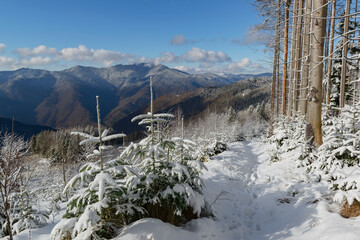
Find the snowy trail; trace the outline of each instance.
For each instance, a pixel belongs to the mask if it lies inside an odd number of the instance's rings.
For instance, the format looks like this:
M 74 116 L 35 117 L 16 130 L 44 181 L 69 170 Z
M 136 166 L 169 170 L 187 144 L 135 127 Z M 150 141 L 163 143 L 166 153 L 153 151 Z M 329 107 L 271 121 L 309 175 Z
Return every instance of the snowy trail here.
M 146 218 L 138 221 L 121 229 L 116 240 L 249 240 L 285 239 L 298 240 L 318 239 L 335 240 L 341 239 L 350 240 L 360 239 L 360 218 L 344 219 L 338 213 L 339 208 L 328 200 L 331 199 L 326 183 L 310 181 L 308 176 L 303 168 L 295 168 L 293 158 L 296 152 L 290 152 L 282 155 L 282 160 L 275 163 L 269 162 L 268 144 L 265 144 L 258 140 L 231 143 L 228 150 L 214 157 L 206 165 L 209 170 L 203 172 L 202 178 L 206 186 L 203 190 L 204 195 L 215 218 L 201 218 L 193 220 L 181 227 L 176 227 L 156 219 Z M 32 229 L 32 239 L 48 240 L 52 225 L 50 224 L 41 229 Z M 26 230 L 13 238 L 17 240 L 28 239 Z
M 215 220 L 210 218 L 202 218 L 191 221 L 183 229 L 174 227 L 158 220 L 150 219 L 145 219 L 124 230 L 121 239 L 135 240 L 148 239 L 164 240 L 168 239 L 179 240 L 264 240 L 273 239 L 304 240 L 313 239 L 336 240 L 340 239 L 349 240 L 359 239 L 360 233 L 360 219 L 344 219 L 338 213 L 338 207 L 329 203 L 329 192 L 325 183 L 310 181 L 303 168 L 295 168 L 293 158 L 295 153 L 291 152 L 284 155 L 282 161 L 274 163 L 269 162 L 268 144 L 264 144 L 259 140 L 231 143 L 229 149 L 206 163 L 208 169 L 202 177 L 206 185 L 204 189 L 204 195 L 211 205 L 211 209 L 215 216 Z
M 168 224 L 155 219 L 144 219 L 130 226 L 124 228 L 118 239 L 124 240 L 145 239 L 156 239 L 163 240 L 167 239 L 180 240 L 186 239 L 229 240 L 252 239 L 253 233 L 257 231 L 258 227 L 254 222 L 253 218 L 256 214 L 257 208 L 252 191 L 253 182 L 256 178 L 256 169 L 258 165 L 258 156 L 254 152 L 250 142 L 245 141 L 230 144 L 228 150 L 212 158 L 212 160 L 206 163 L 208 171 L 204 171 L 202 178 L 205 184 L 204 195 L 209 203 L 209 207 L 215 216 L 215 219 L 209 218 L 202 218 L 193 220 L 182 228 L 177 228 Z
M 204 193 L 211 205 L 211 209 L 216 217 L 216 224 L 220 225 L 221 231 L 216 231 L 201 235 L 207 239 L 249 239 L 253 232 L 258 227 L 254 223 L 253 217 L 258 208 L 254 202 L 254 198 L 251 185 L 255 178 L 254 173 L 258 164 L 258 156 L 254 152 L 248 141 L 231 143 L 227 151 L 213 158 L 211 162 L 207 164 L 209 171 L 205 172 L 203 178 L 206 185 Z

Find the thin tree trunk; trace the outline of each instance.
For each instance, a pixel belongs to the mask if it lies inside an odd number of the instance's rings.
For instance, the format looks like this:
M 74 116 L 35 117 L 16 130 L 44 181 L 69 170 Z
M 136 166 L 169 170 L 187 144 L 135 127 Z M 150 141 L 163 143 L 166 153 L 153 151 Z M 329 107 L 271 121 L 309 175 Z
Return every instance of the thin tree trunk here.
M 315 0 L 314 3 L 314 9 L 312 25 L 313 33 L 311 37 L 311 49 L 310 53 L 311 59 L 310 65 L 311 69 L 310 76 L 311 81 L 310 84 L 308 104 L 307 126 L 306 131 L 307 139 L 311 139 L 311 136 L 316 147 L 322 146 L 322 136 L 321 117 L 322 93 L 323 65 L 324 43 L 324 39 L 326 32 L 326 24 L 327 8 L 326 4 L 327 0 Z
M 328 77 L 328 81 L 327 88 L 328 86 L 327 93 L 327 100 L 326 102 L 329 108 L 330 105 L 331 91 L 332 85 L 331 81 L 332 73 L 332 65 L 333 61 L 332 60 L 334 48 L 334 38 L 335 22 L 336 4 L 336 0 L 333 0 L 332 3 L 331 23 L 330 41 L 329 52 Z
M 297 14 L 297 19 L 296 40 L 296 48 L 295 61 L 294 84 L 294 104 L 293 109 L 294 107 L 294 112 L 297 113 L 299 106 L 300 85 L 300 79 L 301 75 L 300 73 L 301 69 L 302 57 L 302 43 L 301 34 L 302 24 L 303 16 L 302 18 L 303 12 L 303 0 L 299 0 L 299 4 Z
M 280 4 L 280 0 L 278 0 L 278 8 L 277 10 L 278 14 L 276 24 L 275 38 L 274 57 L 273 67 L 272 86 L 271 105 L 271 117 L 270 130 L 270 134 L 272 134 L 273 128 L 274 119 L 275 113 L 275 101 L 276 85 L 277 67 L 279 56 L 278 51 L 279 53 L 279 44 L 280 40 L 279 31 L 280 18 L 279 20 Z
M 150 77 L 150 102 L 151 120 L 151 144 L 154 145 L 155 141 L 154 121 L 153 104 L 153 79 L 154 78 Z M 156 174 L 155 167 L 155 154 L 153 151 L 152 156 L 153 164 L 152 164 L 153 169 L 153 173 Z M 155 187 L 155 181 L 154 183 L 154 189 Z
M 64 157 L 63 155 L 62 164 L 62 172 L 63 176 L 64 188 L 64 190 L 67 184 L 66 173 L 66 164 L 65 166 L 66 162 Z M 65 194 L 66 200 L 68 200 L 68 191 L 66 191 Z
M 347 58 L 348 43 L 347 45 L 348 39 L 348 29 L 349 19 L 350 7 L 351 1 L 349 0 L 347 0 L 346 3 L 345 19 L 344 26 L 344 30 L 343 45 L 344 43 L 342 54 L 342 63 L 341 76 L 340 95 L 340 107 L 343 108 L 345 104 L 345 88 L 347 64 L 346 56 Z
M 304 35 L 303 58 L 304 58 L 303 65 L 302 73 L 301 90 L 301 113 L 302 115 L 306 115 L 307 111 L 307 102 L 308 86 L 309 78 L 310 50 L 310 32 L 311 22 L 312 4 L 312 0 L 306 0 L 305 10 L 304 27 Z
M 294 100 L 294 92 L 295 78 L 296 64 L 297 58 L 296 60 L 297 42 L 297 35 L 298 15 L 298 6 L 299 0 L 294 0 L 293 15 L 292 33 L 291 42 L 291 57 L 290 78 L 290 84 L 289 93 L 288 110 L 290 116 L 294 115 L 293 114 Z
M 358 98 L 359 92 L 359 82 L 357 81 L 355 82 L 354 83 L 354 91 L 353 104 L 357 104 L 359 100 Z M 359 78 L 359 74 L 360 70 L 359 67 L 359 63 L 360 61 L 358 59 L 357 63 L 357 67 L 356 76 L 358 80 Z M 358 0 L 356 0 L 355 3 L 355 12 L 358 12 Z M 359 27 L 358 36 L 358 45 L 360 42 L 360 29 Z M 355 44 L 356 35 L 356 31 L 354 34 L 354 42 Z M 356 26 L 357 24 L 357 18 L 354 19 L 355 25 Z
M 279 115 L 280 97 L 280 72 L 279 74 L 280 68 L 280 60 L 278 56 L 278 58 L 277 65 L 276 80 L 276 84 L 277 88 L 276 93 L 276 117 L 280 116 Z M 281 55 L 277 55 L 279 56 Z
M 279 113 L 280 92 L 280 82 L 279 78 L 280 64 L 280 49 L 281 41 L 280 43 L 281 33 L 280 29 L 281 19 L 281 0 L 278 0 L 278 7 L 277 5 L 278 10 L 277 15 L 277 31 L 276 33 L 278 38 L 276 39 L 277 41 L 277 47 L 278 51 L 277 52 L 277 56 L 276 61 L 277 59 L 276 66 L 276 84 L 277 88 L 276 101 L 276 117 L 278 117 Z
M 282 105 L 282 109 L 283 115 L 286 115 L 286 111 L 287 95 L 287 64 L 288 58 L 288 36 L 289 12 L 289 8 L 291 1 L 292 0 L 287 0 L 285 4 L 285 13 L 284 40 L 284 62 L 283 81 L 283 90 Z
M 96 96 L 97 110 L 97 120 L 98 126 L 99 142 L 100 159 L 100 168 L 102 172 L 103 168 L 103 163 L 102 146 L 101 126 L 100 121 L 101 121 L 100 118 L 100 111 L 99 100 L 99 96 Z

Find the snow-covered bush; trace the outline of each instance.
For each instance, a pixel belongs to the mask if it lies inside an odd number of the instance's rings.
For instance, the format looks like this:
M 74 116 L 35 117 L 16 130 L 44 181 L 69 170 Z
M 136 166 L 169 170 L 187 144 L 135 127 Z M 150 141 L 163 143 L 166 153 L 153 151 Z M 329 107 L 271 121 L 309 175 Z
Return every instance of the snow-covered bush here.
M 79 144 L 97 143 L 100 147 L 87 157 L 97 159 L 96 161 L 88 162 L 80 169 L 80 173 L 74 176 L 67 185 L 64 192 L 72 188 L 77 190 L 75 195 L 69 199 L 66 212 L 62 221 L 55 226 L 51 234 L 52 239 L 70 238 L 75 239 L 93 239 L 113 237 L 115 229 L 145 216 L 155 217 L 174 224 L 199 216 L 205 204 L 204 198 L 201 193 L 202 183 L 199 177 L 200 170 L 203 166 L 201 162 L 193 160 L 193 154 L 196 147 L 195 143 L 181 138 L 168 139 L 168 135 L 161 129 L 172 115 L 168 114 L 156 114 L 150 113 L 135 117 L 132 121 L 141 120 L 140 124 L 147 124 L 148 136 L 138 143 L 131 143 L 118 158 L 111 151 L 111 146 L 102 145 L 106 141 L 125 136 L 121 134 L 107 136 L 108 131 L 100 132 L 98 137 L 79 132 L 72 133 L 87 138 Z M 100 121 L 98 116 L 98 124 L 100 130 Z
M 79 143 L 84 144 L 95 142 L 99 144 L 98 149 L 92 154 L 88 155 L 89 158 L 97 158 L 97 161 L 84 164 L 81 168 L 79 173 L 72 178 L 67 185 L 64 191 L 69 189 L 78 187 L 76 194 L 69 199 L 66 213 L 63 220 L 59 224 L 52 232 L 52 239 L 61 239 L 70 233 L 71 237 L 75 239 L 91 239 L 91 237 L 103 237 L 110 236 L 115 227 L 124 224 L 127 214 L 132 215 L 135 211 L 142 212 L 142 209 L 131 204 L 125 196 L 126 191 L 124 181 L 127 171 L 131 171 L 131 167 L 122 162 L 117 158 L 105 152 L 111 150 L 112 146 L 103 145 L 104 142 L 117 138 L 123 137 L 125 134 L 115 134 L 107 136 L 108 131 L 106 129 L 98 138 L 87 134 L 76 132 L 73 133 L 87 138 Z M 72 225 L 68 225 L 71 221 Z
M 236 115 L 236 120 L 238 121 L 237 134 L 237 140 L 250 139 L 254 137 L 261 136 L 267 132 L 270 116 L 268 110 L 270 108 L 269 103 L 263 102 L 255 106 L 251 105 L 249 108 L 239 112 Z
M 341 113 L 336 116 L 326 116 L 324 120 L 323 130 L 324 134 L 323 139 L 323 145 L 318 148 L 316 156 L 308 167 L 310 171 L 321 179 L 329 181 L 329 188 L 335 192 L 334 201 L 341 203 L 346 199 L 350 206 L 355 200 L 360 200 L 360 124 L 360 107 L 357 105 L 346 105 L 343 109 L 337 109 Z
M 27 143 L 20 137 L 14 134 L 7 133 L 1 138 L 0 155 L 0 211 L 3 216 L 0 216 L 0 222 L 3 222 L 1 227 L 1 231 L 0 235 L 9 235 L 9 239 L 12 240 L 13 238 L 13 234 L 14 214 L 13 210 L 17 208 L 17 196 L 20 191 L 21 181 L 20 182 L 23 165 L 22 161 L 27 149 Z M 5 221 L 2 221 L 2 218 L 5 218 Z
M 174 116 L 171 114 L 153 114 L 153 102 L 152 79 L 150 77 L 150 90 L 151 94 L 150 105 L 151 109 L 150 113 L 140 115 L 132 119 L 132 121 L 140 120 L 139 125 L 146 125 L 147 129 L 147 136 L 138 143 L 131 143 L 123 152 L 120 157 L 123 162 L 129 162 L 135 170 L 126 180 L 127 194 L 130 201 L 145 209 L 147 216 L 154 217 L 173 224 L 177 224 L 191 219 L 200 215 L 201 211 L 205 205 L 205 201 L 202 192 L 202 182 L 199 176 L 201 169 L 205 166 L 193 157 L 196 155 L 196 144 L 189 140 L 184 139 L 184 129 L 181 130 L 182 134 L 181 138 L 177 136 L 170 138 L 170 134 L 162 128 L 169 126 L 169 119 Z
M 266 132 L 268 125 L 269 115 L 267 111 L 267 104 L 264 102 L 255 106 L 251 106 L 245 110 L 237 112 L 231 107 L 224 112 L 208 111 L 200 118 L 196 120 L 187 120 L 186 127 L 182 127 L 181 118 L 182 120 L 182 112 L 180 108 L 175 111 L 175 122 L 170 129 L 170 136 L 178 136 L 183 132 L 186 137 L 197 143 L 198 148 L 196 158 L 206 162 L 209 158 L 226 150 L 229 143 L 236 141 L 241 141 L 261 135 Z
M 299 116 L 294 118 L 283 117 L 276 120 L 274 126 L 273 134 L 267 139 L 271 144 L 271 159 L 275 162 L 280 160 L 280 154 L 294 150 L 297 148 L 301 148 L 301 150 L 304 150 L 306 146 L 305 135 L 305 126 L 306 126 L 304 117 Z M 293 159 L 303 159 L 300 155 Z M 304 151 L 299 151 L 302 153 Z
M 138 205 L 146 209 L 148 216 L 160 219 L 173 224 L 177 224 L 200 215 L 201 211 L 205 204 L 204 198 L 201 193 L 202 187 L 202 183 L 199 177 L 200 170 L 204 167 L 200 161 L 194 160 L 193 156 L 196 146 L 192 141 L 177 137 L 168 139 L 159 126 L 173 116 L 170 114 L 156 114 L 148 113 L 134 118 L 133 121 L 140 120 L 139 124 L 144 124 L 148 125 L 148 136 L 138 143 L 131 143 L 120 156 L 124 161 L 132 163 L 137 172 L 127 179 L 127 195 Z
M 126 192 L 124 179 L 127 173 L 131 168 L 108 152 L 114 147 L 103 143 L 126 135 L 120 134 L 107 135 L 109 131 L 105 130 L 101 133 L 100 118 L 100 110 L 97 96 L 98 128 L 99 135 L 97 137 L 81 132 L 73 132 L 72 134 L 86 138 L 80 142 L 80 145 L 97 143 L 99 147 L 86 157 L 91 158 L 95 158 L 95 161 L 89 162 L 82 166 L 79 173 L 70 180 L 64 189 L 64 193 L 72 188 L 77 190 L 76 194 L 69 199 L 66 212 L 63 219 L 53 230 L 51 234 L 51 239 L 61 239 L 70 236 L 74 239 L 88 239 L 110 237 L 115 227 L 123 224 L 128 213 L 132 215 L 135 211 L 142 212 L 142 209 L 135 206 L 128 202 L 125 193 Z
M 46 223 L 49 217 L 49 213 L 47 211 L 34 208 L 35 202 L 33 201 L 37 198 L 33 195 L 36 195 L 36 190 L 32 192 L 27 191 L 26 189 L 22 189 L 20 193 L 16 197 L 17 200 L 16 207 L 13 211 L 13 223 L 12 230 L 14 235 L 26 229 L 32 230 L 31 229 L 40 227 Z
M 221 153 L 227 149 L 227 144 L 231 142 L 239 140 L 243 140 L 240 131 L 240 123 L 237 119 L 237 114 L 231 107 L 224 113 L 208 112 L 205 116 L 200 119 L 196 121 L 189 121 L 185 127 L 181 127 L 178 120 L 174 127 L 172 128 L 172 132 L 170 135 L 174 137 L 179 136 L 183 132 L 186 137 L 197 143 L 198 148 L 195 158 L 205 160 L 209 157 Z

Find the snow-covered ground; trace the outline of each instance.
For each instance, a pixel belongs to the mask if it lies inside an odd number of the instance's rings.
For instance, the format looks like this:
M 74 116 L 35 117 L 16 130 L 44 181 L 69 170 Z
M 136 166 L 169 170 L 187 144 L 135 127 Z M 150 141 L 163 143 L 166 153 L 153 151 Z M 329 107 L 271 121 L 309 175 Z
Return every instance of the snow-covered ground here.
M 343 218 L 338 214 L 339 208 L 336 204 L 331 203 L 332 198 L 325 183 L 312 181 L 303 168 L 296 168 L 295 164 L 291 157 L 296 154 L 293 152 L 282 155 L 282 161 L 274 163 L 269 162 L 268 144 L 263 143 L 259 140 L 231 143 L 228 150 L 213 158 L 206 165 L 209 171 L 205 171 L 202 177 L 205 183 L 204 194 L 214 215 L 214 218 L 202 218 L 194 220 L 181 227 L 176 227 L 156 219 L 143 219 L 123 228 L 116 240 L 149 240 L 153 239 L 164 240 L 172 239 L 177 240 L 184 239 L 188 240 L 207 239 L 231 240 L 248 239 L 339 239 L 359 239 L 360 233 L 360 218 L 348 219 Z M 39 229 L 33 229 L 31 233 L 32 239 L 43 240 L 50 240 L 49 235 L 54 223 Z M 16 240 L 28 239 L 28 234 L 27 230 L 15 237 Z M 55 223 L 60 220 L 57 216 Z

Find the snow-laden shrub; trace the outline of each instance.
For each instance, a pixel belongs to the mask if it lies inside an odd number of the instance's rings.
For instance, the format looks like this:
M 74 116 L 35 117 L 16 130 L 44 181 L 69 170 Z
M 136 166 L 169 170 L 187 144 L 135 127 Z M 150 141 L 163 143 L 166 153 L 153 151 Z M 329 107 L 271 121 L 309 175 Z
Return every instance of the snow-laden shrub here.
M 71 237 L 73 239 L 93 239 L 112 238 L 116 228 L 145 216 L 155 217 L 174 224 L 199 216 L 205 204 L 201 191 L 202 183 L 199 177 L 200 170 L 203 166 L 201 162 L 193 160 L 196 144 L 188 140 L 179 137 L 170 139 L 164 133 L 161 128 L 171 115 L 167 114 L 156 114 L 150 113 L 135 117 L 133 120 L 141 120 L 139 124 L 147 124 L 149 135 L 138 143 L 131 143 L 118 158 L 111 153 L 106 153 L 112 148 L 101 143 L 108 141 L 125 135 L 119 134 L 107 136 L 107 129 L 97 137 L 87 134 L 78 132 L 72 133 L 87 138 L 79 144 L 97 143 L 100 147 L 87 157 L 94 158 L 98 161 L 87 162 L 81 169 L 79 173 L 72 178 L 67 185 L 64 192 L 72 188 L 76 190 L 76 194 L 69 199 L 66 212 L 61 222 L 54 227 L 51 234 L 52 239 L 62 239 Z
M 197 143 L 198 148 L 197 150 L 196 159 L 200 159 L 203 161 L 209 160 L 209 157 L 220 153 L 226 150 L 229 143 L 236 141 L 242 141 L 261 135 L 266 132 L 268 125 L 269 115 L 267 111 L 267 104 L 264 102 L 255 106 L 251 106 L 247 109 L 237 112 L 231 107 L 223 112 L 212 112 L 209 110 L 200 118 L 196 120 L 187 120 L 185 129 L 181 127 L 182 112 L 179 108 L 175 113 L 176 117 L 175 124 L 172 124 L 170 135 L 173 136 L 179 136 L 184 130 L 184 136 Z
M 308 167 L 313 174 L 317 175 L 319 179 L 323 179 L 329 181 L 329 188 L 335 192 L 334 201 L 341 203 L 346 199 L 350 206 L 354 200 L 360 200 L 360 180 L 359 176 L 360 170 L 360 127 L 359 123 L 360 117 L 360 107 L 356 105 L 351 106 L 347 105 L 343 108 L 337 110 L 341 113 L 337 116 L 328 116 L 324 119 L 323 132 L 323 145 L 318 148 L 316 155 L 317 157 L 313 159 Z
M 294 118 L 283 117 L 276 120 L 274 124 L 274 128 L 273 133 L 268 139 L 271 145 L 270 154 L 271 152 L 271 161 L 275 162 L 280 160 L 280 154 L 288 152 L 294 150 L 299 147 L 303 149 L 306 147 L 305 134 L 305 126 L 306 126 L 304 117 L 299 116 Z M 295 157 L 295 159 L 303 159 L 300 155 Z
M 256 137 L 261 136 L 267 132 L 270 118 L 270 114 L 267 109 L 270 109 L 269 103 L 263 102 L 255 106 L 252 105 L 248 108 L 237 113 L 236 121 L 238 121 L 237 126 L 238 124 L 237 131 L 237 136 L 236 140 L 238 141 L 244 139 L 250 139 Z
M 199 216 L 201 211 L 205 204 L 204 198 L 202 194 L 202 183 L 199 177 L 200 171 L 204 166 L 200 161 L 194 160 L 193 155 L 197 145 L 192 141 L 177 137 L 170 139 L 165 135 L 159 126 L 174 115 L 168 114 L 156 114 L 148 113 L 134 118 L 133 121 L 140 120 L 139 124 L 144 124 L 148 125 L 148 136 L 138 143 L 132 143 L 125 149 L 120 158 L 124 161 L 132 163 L 137 173 L 126 179 L 127 194 L 131 200 L 140 206 L 146 209 L 148 216 L 160 219 L 173 224 L 178 224 L 194 217 Z
M 196 121 L 189 121 L 185 128 L 181 122 L 181 116 L 177 115 L 177 121 L 171 126 L 170 131 L 169 138 L 173 137 L 177 137 L 183 135 L 195 142 L 196 142 L 197 146 L 195 155 L 193 157 L 196 159 L 204 161 L 208 160 L 209 156 L 212 156 L 221 152 L 225 151 L 227 147 L 227 143 L 232 142 L 237 140 L 239 132 L 239 122 L 235 120 L 236 114 L 234 110 L 230 108 L 226 113 L 222 113 L 210 112 L 201 118 Z
M 34 195 L 36 195 L 36 191 L 29 192 L 24 189 L 16 196 L 17 200 L 16 207 L 13 211 L 13 223 L 12 230 L 14 235 L 17 234 L 26 229 L 31 229 L 40 227 L 46 223 L 49 217 L 49 213 L 47 211 L 34 208 L 35 203 L 34 200 L 36 199 Z
M 13 133 L 5 133 L 0 139 L 0 209 L 0 222 L 1 224 L 0 235 L 8 235 L 9 239 L 13 239 L 13 224 L 17 221 L 15 218 L 19 208 L 18 203 L 19 203 L 18 198 L 22 184 L 22 176 L 24 164 L 23 159 L 27 151 L 28 147 L 28 143 L 20 137 Z M 5 221 L 1 220 L 5 217 Z
M 62 239 L 69 235 L 74 239 L 88 239 L 111 236 L 114 227 L 124 224 L 127 218 L 127 214 L 132 215 L 136 212 L 143 213 L 142 209 L 128 202 L 126 195 L 125 183 L 124 179 L 128 172 L 132 171 L 130 166 L 127 165 L 107 152 L 111 150 L 112 146 L 103 145 L 102 143 L 117 138 L 123 137 L 125 134 L 115 134 L 107 136 L 108 132 L 106 129 L 98 138 L 88 134 L 76 132 L 71 133 L 87 138 L 79 143 L 81 144 L 96 143 L 100 145 L 93 153 L 87 156 L 89 158 L 96 158 L 97 161 L 87 163 L 82 166 L 79 173 L 72 178 L 65 187 L 64 192 L 68 191 L 71 188 L 76 189 L 77 193 L 69 199 L 66 212 L 63 219 L 53 230 L 51 234 L 52 239 Z
M 212 143 L 205 149 L 207 155 L 211 157 L 219 154 L 227 150 L 227 146 L 226 144 L 221 142 L 216 141 Z

